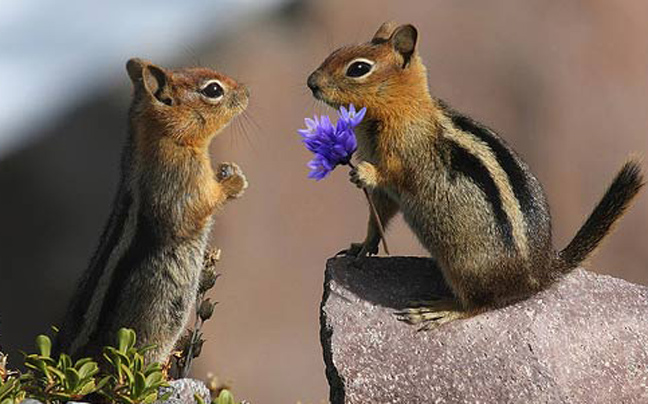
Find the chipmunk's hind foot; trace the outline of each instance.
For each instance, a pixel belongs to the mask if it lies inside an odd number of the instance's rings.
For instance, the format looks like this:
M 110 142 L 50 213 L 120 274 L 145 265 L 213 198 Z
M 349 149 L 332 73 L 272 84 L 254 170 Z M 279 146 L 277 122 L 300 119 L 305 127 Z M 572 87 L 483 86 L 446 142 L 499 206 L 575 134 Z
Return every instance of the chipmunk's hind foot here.
M 409 304 L 407 308 L 395 313 L 397 320 L 413 325 L 420 325 L 418 331 L 429 331 L 443 324 L 459 319 L 467 317 L 467 313 L 462 307 L 458 300 L 445 298 L 441 298 L 433 300 L 413 302 Z

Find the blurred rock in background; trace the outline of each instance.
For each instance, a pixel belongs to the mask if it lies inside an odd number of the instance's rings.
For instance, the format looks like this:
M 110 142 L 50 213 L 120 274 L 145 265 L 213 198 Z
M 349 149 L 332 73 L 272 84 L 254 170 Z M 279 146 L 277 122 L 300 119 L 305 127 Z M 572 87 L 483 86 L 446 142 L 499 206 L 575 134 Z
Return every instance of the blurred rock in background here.
M 258 403 L 318 402 L 328 396 L 317 326 L 325 259 L 363 236 L 368 213 L 362 193 L 349 184 L 344 168 L 319 184 L 306 178 L 308 154 L 295 132 L 306 116 L 331 111 L 313 100 L 305 84 L 306 77 L 332 50 L 344 44 L 367 41 L 384 20 L 414 23 L 420 30 L 420 52 L 427 65 L 433 93 L 500 132 L 527 161 L 543 183 L 552 208 L 556 247 L 564 246 L 575 233 L 629 152 L 648 152 L 648 4 L 631 0 L 563 2 L 557 1 L 386 1 L 188 1 L 169 10 L 150 0 L 135 8 L 127 1 L 104 3 L 101 10 L 80 1 L 68 3 L 12 0 L 6 4 L 27 4 L 21 14 L 4 5 L 0 18 L 0 140 L 0 342 L 16 363 L 19 350 L 31 351 L 34 336 L 57 323 L 99 237 L 117 186 L 119 154 L 125 135 L 130 88 L 123 65 L 130 56 L 149 58 L 164 66 L 204 65 L 221 70 L 250 85 L 252 97 L 247 117 L 241 117 L 212 144 L 214 161 L 238 161 L 251 182 L 244 198 L 229 205 L 215 224 L 211 242 L 224 250 L 220 268 L 224 275 L 211 296 L 220 302 L 204 333 L 208 339 L 192 376 L 202 378 L 209 370 L 232 382 L 235 394 Z M 643 195 L 587 268 L 648 285 L 648 254 L 645 239 L 648 228 L 648 196 Z M 399 255 L 425 254 L 414 237 L 399 219 L 388 233 L 392 253 Z

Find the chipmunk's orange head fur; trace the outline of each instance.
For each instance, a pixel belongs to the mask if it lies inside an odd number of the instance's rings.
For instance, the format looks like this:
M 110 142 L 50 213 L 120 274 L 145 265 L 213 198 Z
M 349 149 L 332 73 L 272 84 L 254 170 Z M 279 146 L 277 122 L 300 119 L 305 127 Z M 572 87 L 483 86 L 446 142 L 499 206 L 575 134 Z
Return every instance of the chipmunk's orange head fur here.
M 167 70 L 140 59 L 130 59 L 126 67 L 134 87 L 134 96 L 132 108 L 133 122 L 146 127 L 135 127 L 137 133 L 147 137 L 146 142 L 154 142 L 158 139 L 168 138 L 180 145 L 206 147 L 213 136 L 226 126 L 238 114 L 246 109 L 248 102 L 248 89 L 228 76 L 206 68 L 191 68 L 173 71 Z
M 389 110 L 399 114 L 400 106 L 407 108 L 414 102 L 428 97 L 426 70 L 420 59 L 416 48 L 418 35 L 416 28 L 410 24 L 398 26 L 390 22 L 382 25 L 369 43 L 343 47 L 333 52 L 308 78 L 308 85 L 315 97 L 336 108 L 342 105 L 353 104 L 358 107 L 367 107 L 369 117 Z

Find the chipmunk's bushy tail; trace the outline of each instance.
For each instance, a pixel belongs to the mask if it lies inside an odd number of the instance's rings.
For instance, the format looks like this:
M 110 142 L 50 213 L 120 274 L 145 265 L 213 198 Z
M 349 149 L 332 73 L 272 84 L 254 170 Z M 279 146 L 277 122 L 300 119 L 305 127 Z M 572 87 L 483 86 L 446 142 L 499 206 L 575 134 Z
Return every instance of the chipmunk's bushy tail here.
M 561 268 L 566 272 L 576 267 L 588 257 L 598 246 L 602 240 L 611 230 L 616 221 L 623 215 L 644 184 L 644 180 L 639 161 L 631 160 L 626 162 L 616 176 L 603 197 L 572 240 L 558 255 Z

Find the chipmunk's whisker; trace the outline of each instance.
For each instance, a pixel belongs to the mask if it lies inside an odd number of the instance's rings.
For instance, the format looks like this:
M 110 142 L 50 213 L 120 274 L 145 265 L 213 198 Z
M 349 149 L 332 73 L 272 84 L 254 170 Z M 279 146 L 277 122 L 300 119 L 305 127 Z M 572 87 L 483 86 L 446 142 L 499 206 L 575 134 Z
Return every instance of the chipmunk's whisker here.
M 237 130 L 237 135 L 243 137 L 248 146 L 256 153 L 257 151 L 255 144 L 250 138 L 250 126 L 249 115 L 247 110 L 243 110 L 235 120 L 234 119 Z
M 241 124 L 243 129 L 243 133 L 242 134 L 246 142 L 251 149 L 255 152 L 257 151 L 254 143 L 251 139 L 249 134 L 250 132 L 250 126 L 249 122 L 246 118 L 245 120 L 245 114 L 241 120 Z
M 261 126 L 255 119 L 252 115 L 251 113 L 246 110 L 242 113 L 244 120 L 245 120 L 253 126 L 253 128 L 259 131 L 263 131 Z

